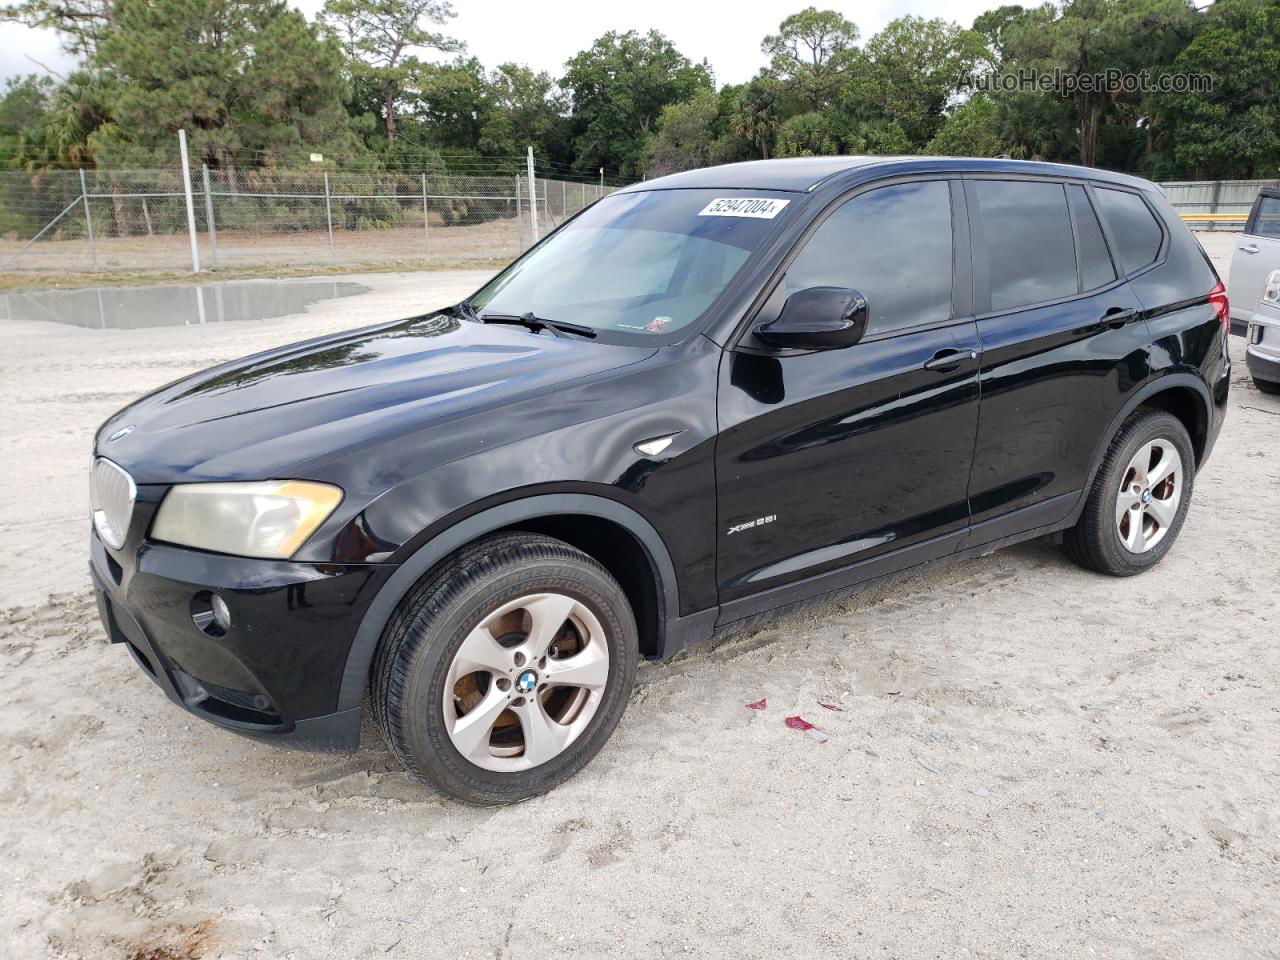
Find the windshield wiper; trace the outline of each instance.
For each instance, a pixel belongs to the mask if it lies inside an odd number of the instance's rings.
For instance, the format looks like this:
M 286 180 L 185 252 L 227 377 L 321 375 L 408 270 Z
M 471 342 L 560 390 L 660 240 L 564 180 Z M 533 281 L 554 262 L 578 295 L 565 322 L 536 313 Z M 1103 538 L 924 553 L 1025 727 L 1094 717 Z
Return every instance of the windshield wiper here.
M 597 334 L 596 330 L 587 326 L 564 322 L 550 320 L 538 317 L 532 311 L 522 315 L 490 313 L 478 315 L 478 319 L 484 323 L 492 323 L 520 325 L 535 332 L 546 328 L 555 336 L 560 336 L 561 332 L 570 333 L 589 338 L 595 338 Z

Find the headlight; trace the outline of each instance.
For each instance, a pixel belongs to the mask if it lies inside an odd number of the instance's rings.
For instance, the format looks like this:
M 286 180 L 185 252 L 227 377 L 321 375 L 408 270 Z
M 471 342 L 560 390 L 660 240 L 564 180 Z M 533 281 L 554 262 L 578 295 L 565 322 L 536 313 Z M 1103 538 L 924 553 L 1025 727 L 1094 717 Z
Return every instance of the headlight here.
M 304 481 L 272 481 L 257 483 L 203 483 L 176 485 L 165 496 L 152 526 L 151 537 L 156 540 L 239 556 L 279 559 L 289 558 L 336 508 L 343 496 L 341 489 L 333 485 Z
M 1270 305 L 1280 308 L 1280 270 L 1276 270 L 1271 272 L 1266 281 L 1261 297 L 1261 301 Z

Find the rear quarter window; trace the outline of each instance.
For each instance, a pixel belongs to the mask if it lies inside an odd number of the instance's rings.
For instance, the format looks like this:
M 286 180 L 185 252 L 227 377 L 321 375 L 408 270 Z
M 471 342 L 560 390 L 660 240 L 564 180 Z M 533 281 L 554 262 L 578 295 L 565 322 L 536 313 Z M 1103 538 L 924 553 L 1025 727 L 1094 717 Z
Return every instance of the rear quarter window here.
M 1074 184 L 1068 186 L 1067 191 L 1076 231 L 1082 291 L 1089 291 L 1113 282 L 1117 277 L 1096 215 L 1083 187 Z
M 1126 274 L 1131 274 L 1154 262 L 1159 255 L 1163 239 L 1163 232 L 1152 211 L 1137 193 L 1095 186 L 1094 191 L 1101 211 L 1117 247 L 1115 251 Z

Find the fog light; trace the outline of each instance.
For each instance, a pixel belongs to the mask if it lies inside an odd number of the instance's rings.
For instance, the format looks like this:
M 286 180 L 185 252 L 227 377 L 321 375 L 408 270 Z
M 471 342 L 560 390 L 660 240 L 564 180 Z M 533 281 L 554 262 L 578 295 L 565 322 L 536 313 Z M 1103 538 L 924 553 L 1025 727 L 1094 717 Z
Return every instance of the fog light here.
M 190 603 L 190 611 L 193 621 L 197 628 L 210 637 L 222 637 L 230 626 L 230 611 L 222 598 L 208 591 L 201 591 L 193 596 Z

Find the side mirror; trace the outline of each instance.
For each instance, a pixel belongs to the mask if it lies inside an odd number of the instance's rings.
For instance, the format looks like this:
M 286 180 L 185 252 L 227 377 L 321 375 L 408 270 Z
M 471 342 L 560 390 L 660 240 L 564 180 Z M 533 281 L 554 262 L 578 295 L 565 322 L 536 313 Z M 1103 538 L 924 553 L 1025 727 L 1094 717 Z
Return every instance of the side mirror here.
M 858 291 L 848 288 L 824 286 L 800 290 L 787 298 L 778 317 L 756 329 L 754 333 L 759 339 L 772 346 L 792 349 L 819 350 L 843 348 L 857 343 L 865 333 L 868 313 L 866 301 Z

